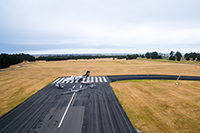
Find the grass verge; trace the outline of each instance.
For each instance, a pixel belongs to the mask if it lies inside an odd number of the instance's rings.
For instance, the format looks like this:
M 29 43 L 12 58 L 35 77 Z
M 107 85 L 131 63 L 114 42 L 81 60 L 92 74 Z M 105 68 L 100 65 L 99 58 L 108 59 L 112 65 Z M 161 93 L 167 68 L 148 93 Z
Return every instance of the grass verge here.
M 144 133 L 149 132 L 167 132 L 165 133 L 172 132 L 176 133 L 183 132 L 200 132 L 200 99 L 200 82 L 194 81 L 179 81 L 179 85 L 175 85 L 176 81 L 152 80 L 134 80 L 132 81 L 122 81 L 111 83 L 111 87 L 112 86 L 115 93 L 134 126 L 138 129 Z

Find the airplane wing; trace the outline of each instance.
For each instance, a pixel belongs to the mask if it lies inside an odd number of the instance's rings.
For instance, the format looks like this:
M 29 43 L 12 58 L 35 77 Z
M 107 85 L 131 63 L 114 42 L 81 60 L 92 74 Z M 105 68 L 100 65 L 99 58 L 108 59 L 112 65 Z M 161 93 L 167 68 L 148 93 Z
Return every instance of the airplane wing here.
M 70 91 L 62 92 L 60 93 L 63 94 L 67 94 L 71 93 L 76 92 L 87 89 L 89 87 L 87 87 L 77 90 L 75 90 L 71 89 Z

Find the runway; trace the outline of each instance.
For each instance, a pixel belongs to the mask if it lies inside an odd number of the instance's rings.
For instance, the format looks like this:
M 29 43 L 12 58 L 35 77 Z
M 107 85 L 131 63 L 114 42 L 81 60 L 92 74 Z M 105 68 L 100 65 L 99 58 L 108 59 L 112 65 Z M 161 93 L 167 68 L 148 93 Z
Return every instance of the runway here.
M 103 133 L 101 132 L 110 133 L 122 133 L 129 132 L 136 133 L 137 131 L 133 126 L 111 88 L 109 84 L 110 80 L 105 76 L 99 76 L 95 77 L 90 77 L 95 87 L 91 90 L 88 85 L 81 85 L 77 82 L 68 82 L 64 81 L 66 77 L 60 77 L 34 95 L 18 106 L 0 118 L 0 132 L 5 133 L 16 132 L 25 133 L 23 132 L 34 133 L 63 133 L 67 132 L 72 133 Z M 80 89 L 80 91 L 67 94 L 61 96 L 61 92 L 69 91 L 72 87 L 75 91 L 76 90 Z M 63 82 L 65 85 L 64 89 L 58 89 L 54 84 Z M 86 88 L 88 89 L 81 90 L 81 88 Z M 61 124 L 60 123 L 63 117 L 63 120 Z M 67 108 L 69 104 L 69 108 Z
M 66 133 L 64 132 L 75 133 L 127 133 L 131 132 L 133 133 L 137 133 L 137 131 L 131 123 L 111 88 L 109 83 L 115 81 L 137 79 L 153 79 L 176 80 L 179 76 L 179 80 L 193 80 L 200 81 L 200 77 L 183 76 L 163 75 L 118 75 L 114 76 L 95 76 L 89 77 L 92 83 L 95 85 L 93 89 L 90 88 L 90 85 L 82 85 L 78 82 L 70 82 L 66 81 L 66 77 L 60 77 L 42 89 L 34 95 L 6 114 L 0 118 L 0 133 L 13 133 L 17 132 L 24 133 Z M 64 84 L 64 89 L 60 89 L 54 85 L 58 83 Z M 74 91 L 74 92 L 65 94 L 60 92 L 67 92 L 71 90 L 79 90 L 78 92 Z

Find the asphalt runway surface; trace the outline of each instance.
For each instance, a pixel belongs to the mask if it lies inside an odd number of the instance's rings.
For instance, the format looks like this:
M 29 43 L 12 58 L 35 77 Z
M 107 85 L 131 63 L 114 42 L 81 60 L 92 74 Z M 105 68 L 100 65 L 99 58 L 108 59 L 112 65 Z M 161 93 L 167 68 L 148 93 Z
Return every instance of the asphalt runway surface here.
M 67 77 L 61 77 L 57 79 L 42 89 L 34 95 L 3 116 L 0 119 L 0 133 L 13 133 L 17 132 L 24 133 L 28 132 L 29 133 L 81 133 L 130 133 L 128 132 L 136 133 L 137 131 L 131 123 L 129 119 L 115 95 L 110 86 L 109 83 L 115 81 L 137 79 L 159 79 L 176 80 L 179 76 L 179 80 L 193 80 L 200 81 L 200 77 L 184 76 L 156 75 L 120 75 L 116 76 L 105 76 L 89 77 L 95 87 L 91 90 L 90 85 L 82 85 L 77 82 L 66 82 L 64 79 Z M 60 89 L 54 85 L 57 83 L 65 84 L 64 89 Z M 64 94 L 64 92 L 68 92 L 72 89 L 73 90 L 80 90 L 77 92 L 75 91 L 71 93 Z
M 125 80 L 141 80 L 145 79 L 149 80 L 147 79 L 162 80 L 177 80 L 179 78 L 179 80 L 187 80 L 200 81 L 200 77 L 194 76 L 181 76 L 179 77 L 179 75 L 115 75 L 111 76 L 107 76 L 110 80 L 111 82 Z
M 106 76 L 101 77 L 97 77 L 90 77 L 94 85 L 93 89 L 90 88 L 90 85 L 82 85 L 79 83 L 73 82 L 65 83 L 64 89 L 59 89 L 53 84 L 59 83 L 63 83 L 65 77 L 61 77 L 50 84 L 9 112 L 0 118 L 0 132 L 5 133 L 10 133 L 19 132 L 24 133 L 28 132 L 33 133 L 94 133 L 119 133 L 138 132 L 133 126 L 111 88 L 109 84 L 110 80 Z M 69 89 L 78 90 L 80 91 L 61 95 L 61 92 L 65 92 L 71 90 Z

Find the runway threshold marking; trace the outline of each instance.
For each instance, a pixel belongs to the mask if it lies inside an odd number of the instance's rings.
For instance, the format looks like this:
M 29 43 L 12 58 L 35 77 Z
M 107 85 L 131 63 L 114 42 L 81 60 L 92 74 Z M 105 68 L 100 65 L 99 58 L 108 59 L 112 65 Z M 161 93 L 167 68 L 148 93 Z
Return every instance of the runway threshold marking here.
M 74 92 L 67 107 L 64 113 L 60 122 L 58 126 L 58 128 L 60 128 L 63 121 L 68 110 L 73 99 L 76 92 Z
M 95 78 L 95 82 L 98 82 L 98 80 L 96 76 Z
M 56 83 L 58 84 L 64 80 L 64 78 L 62 78 Z
M 59 79 L 60 81 L 60 77 L 54 81 L 53 84 L 55 84 Z
M 64 78 L 64 79 L 61 83 L 63 84 L 66 80 L 66 78 Z
M 91 77 L 91 82 L 94 82 L 94 78 L 93 80 L 94 77 Z
M 103 82 L 101 78 L 102 77 L 99 77 L 99 81 L 102 82 Z
M 104 76 L 103 78 L 104 82 L 107 82 L 106 78 Z

